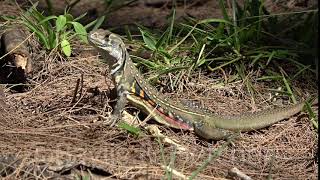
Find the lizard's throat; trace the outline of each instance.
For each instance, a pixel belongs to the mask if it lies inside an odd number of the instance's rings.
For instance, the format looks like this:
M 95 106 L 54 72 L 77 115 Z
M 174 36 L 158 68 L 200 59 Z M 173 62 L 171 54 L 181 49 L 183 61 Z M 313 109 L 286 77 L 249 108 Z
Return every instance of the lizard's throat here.
M 111 52 L 110 55 L 114 57 L 116 59 L 116 63 L 112 65 L 111 74 L 112 75 L 119 71 L 119 70 L 123 69 L 123 68 L 125 64 L 126 58 L 128 58 L 128 54 L 127 52 L 119 51 L 113 51 L 115 52 Z
M 111 71 L 111 75 L 113 75 L 121 69 L 122 69 L 122 68 L 124 64 L 123 63 L 119 63 L 119 61 L 116 62 L 118 63 L 115 63 L 112 67 Z

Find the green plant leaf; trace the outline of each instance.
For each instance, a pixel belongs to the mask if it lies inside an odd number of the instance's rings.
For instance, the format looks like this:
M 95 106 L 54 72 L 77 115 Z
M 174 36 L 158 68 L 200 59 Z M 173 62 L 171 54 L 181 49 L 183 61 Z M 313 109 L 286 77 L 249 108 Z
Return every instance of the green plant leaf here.
M 59 32 L 65 27 L 67 20 L 65 16 L 63 15 L 59 15 L 56 21 L 56 31 Z
M 71 14 L 67 13 L 63 15 L 66 17 L 67 22 L 74 21 L 74 18 Z
M 74 28 L 74 29 L 78 36 L 83 42 L 88 43 L 87 37 L 87 33 L 86 29 L 83 25 L 78 22 L 71 22 Z
M 156 44 L 154 38 L 148 33 L 140 28 L 139 29 L 142 35 L 144 42 L 147 46 L 148 48 L 154 51 L 156 50 Z
M 141 134 L 141 130 L 140 129 L 130 125 L 129 124 L 125 122 L 122 122 L 118 124 L 118 127 L 125 130 L 129 133 L 133 135 L 138 136 Z
M 67 39 L 63 39 L 61 42 L 61 48 L 64 54 L 69 57 L 71 54 L 71 46 L 68 40 Z

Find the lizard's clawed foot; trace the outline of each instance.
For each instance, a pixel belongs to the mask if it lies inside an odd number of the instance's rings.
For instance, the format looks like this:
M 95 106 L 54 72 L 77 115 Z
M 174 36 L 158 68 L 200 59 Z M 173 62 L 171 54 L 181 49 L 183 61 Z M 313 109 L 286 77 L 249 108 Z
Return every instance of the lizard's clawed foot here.
M 109 118 L 109 124 L 107 124 L 111 127 L 115 126 L 116 123 L 121 119 L 120 116 L 115 115 L 111 115 Z
M 102 116 L 98 116 L 103 120 L 103 124 L 104 124 L 108 126 L 113 127 L 120 119 L 120 117 L 112 114 L 113 115 L 111 115 L 108 117 Z

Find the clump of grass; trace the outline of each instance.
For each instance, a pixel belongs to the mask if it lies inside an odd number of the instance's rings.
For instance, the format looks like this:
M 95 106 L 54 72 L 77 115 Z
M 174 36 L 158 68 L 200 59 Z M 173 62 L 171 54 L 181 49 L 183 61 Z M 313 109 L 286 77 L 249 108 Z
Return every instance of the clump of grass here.
M 37 2 L 27 10 L 21 13 L 21 16 L 17 17 L 1 17 L 8 21 L 7 25 L 11 23 L 18 23 L 24 25 L 31 32 L 35 34 L 38 39 L 40 43 L 45 49 L 50 50 L 57 49 L 67 56 L 70 56 L 72 52 L 72 47 L 70 43 L 70 40 L 76 37 L 80 39 L 81 42 L 87 43 L 87 28 L 94 26 L 94 29 L 98 28 L 104 20 L 102 17 L 84 26 L 81 23 L 77 22 L 87 14 L 84 14 L 80 16 L 75 18 L 70 14 L 66 11 L 62 14 L 57 16 L 53 15 L 45 16 L 43 12 L 38 11 L 37 6 Z
M 214 18 L 198 21 L 191 18 L 187 18 L 185 23 L 176 25 L 174 21 L 175 17 L 175 10 L 173 6 L 167 29 L 161 33 L 142 27 L 140 29 L 143 41 L 142 47 L 152 52 L 152 58 L 149 60 L 143 60 L 140 58 L 134 58 L 136 62 L 144 65 L 147 69 L 155 74 L 152 78 L 156 78 L 162 74 L 185 71 L 190 72 L 198 68 L 203 68 L 208 71 L 214 73 L 218 70 L 223 69 L 230 69 L 238 78 L 232 80 L 242 79 L 251 93 L 255 92 L 251 83 L 252 81 L 248 76 L 249 72 L 255 69 L 260 69 L 265 72 L 256 80 L 265 81 L 276 81 L 282 84 L 287 93 L 291 95 L 292 100 L 295 101 L 293 94 L 290 91 L 291 81 L 295 79 L 304 72 L 308 71 L 312 73 L 316 73 L 314 67 L 318 65 L 314 60 L 317 55 L 317 38 L 312 38 L 317 32 L 317 10 L 310 10 L 303 12 L 296 12 L 271 15 L 264 6 L 263 1 L 255 0 L 251 1 L 247 0 L 241 5 L 236 1 L 232 0 L 232 12 L 229 14 L 224 1 L 219 0 L 219 4 L 224 18 Z M 287 69 L 281 66 L 286 63 L 292 65 L 296 74 L 291 75 L 287 73 Z M 182 73 L 177 73 L 176 79 L 179 79 Z M 312 61 L 302 61 L 306 57 Z M 292 28 L 290 22 L 296 22 Z M 301 33 L 305 29 L 306 36 Z M 291 28 L 287 28 L 289 24 Z
M 58 47 L 66 56 L 70 56 L 72 51 L 70 41 L 75 35 L 83 42 L 87 43 L 87 35 L 86 28 L 81 24 L 77 21 L 86 15 L 85 14 L 77 18 L 73 18 L 73 16 L 66 12 L 62 15 L 57 16 L 53 15 L 47 16 L 37 10 L 37 4 L 32 5 L 26 12 L 22 13 L 20 19 L 19 19 L 22 24 L 26 26 L 29 30 L 35 34 L 41 44 L 48 50 L 54 49 Z

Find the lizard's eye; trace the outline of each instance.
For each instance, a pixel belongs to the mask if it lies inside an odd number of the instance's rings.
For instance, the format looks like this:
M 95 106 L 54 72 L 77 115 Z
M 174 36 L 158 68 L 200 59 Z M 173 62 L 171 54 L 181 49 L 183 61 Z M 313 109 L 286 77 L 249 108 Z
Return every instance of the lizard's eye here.
M 95 33 L 94 33 L 90 35 L 92 36 L 91 37 L 95 39 L 98 39 L 99 38 L 99 34 Z

